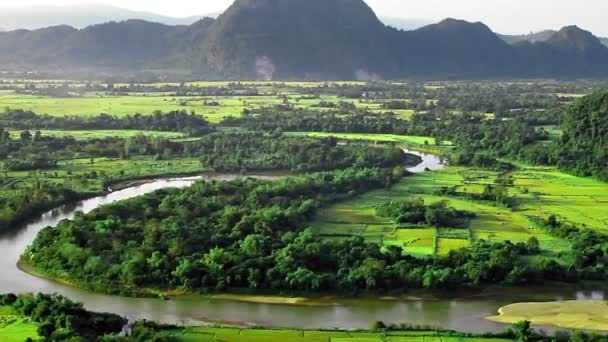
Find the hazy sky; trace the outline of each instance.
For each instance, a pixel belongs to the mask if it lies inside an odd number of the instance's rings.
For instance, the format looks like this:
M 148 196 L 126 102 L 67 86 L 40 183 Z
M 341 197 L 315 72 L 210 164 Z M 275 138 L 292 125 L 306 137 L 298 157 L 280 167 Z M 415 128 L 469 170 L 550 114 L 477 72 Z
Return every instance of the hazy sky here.
M 448 17 L 452 17 L 474 21 L 482 21 L 487 24 L 495 31 L 505 33 L 525 33 L 550 28 L 556 29 L 566 25 L 574 24 L 602 35 L 608 35 L 608 20 L 605 19 L 608 12 L 608 0 L 580 0 L 576 1 L 568 0 L 365 0 L 380 15 L 405 18 L 439 20 Z M 145 0 L 55 0 L 51 2 L 47 0 L 0 0 L 0 7 L 26 7 L 40 5 L 72 5 L 96 3 L 101 3 L 119 6 L 130 9 L 148 11 L 171 16 L 187 16 L 220 11 L 226 8 L 233 0 L 177 0 L 167 1 Z

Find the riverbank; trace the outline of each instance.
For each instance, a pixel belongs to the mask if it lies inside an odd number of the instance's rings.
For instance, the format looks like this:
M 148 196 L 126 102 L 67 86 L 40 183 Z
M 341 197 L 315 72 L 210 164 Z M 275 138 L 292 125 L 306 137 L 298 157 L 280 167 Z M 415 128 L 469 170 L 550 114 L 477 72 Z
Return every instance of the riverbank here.
M 522 321 L 529 321 L 534 324 L 541 325 L 552 325 L 560 328 L 606 332 L 608 329 L 608 304 L 606 301 L 592 300 L 587 301 L 574 301 L 552 302 L 528 303 L 517 303 L 502 307 L 498 310 L 499 316 L 488 317 L 488 320 L 501 323 L 512 324 Z

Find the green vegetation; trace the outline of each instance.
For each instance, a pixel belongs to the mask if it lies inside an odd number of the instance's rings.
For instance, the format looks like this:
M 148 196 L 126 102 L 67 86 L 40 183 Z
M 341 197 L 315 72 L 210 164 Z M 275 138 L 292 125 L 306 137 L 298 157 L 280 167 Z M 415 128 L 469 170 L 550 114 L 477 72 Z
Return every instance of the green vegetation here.
M 174 140 L 179 140 L 185 137 L 185 135 L 181 133 L 161 131 L 128 130 L 71 130 L 67 131 L 61 130 L 40 130 L 42 136 L 58 138 L 72 137 L 77 140 L 88 140 L 112 138 L 133 138 L 142 135 L 162 138 Z M 18 139 L 23 131 L 16 130 L 18 131 L 10 131 L 11 137 L 13 139 Z
M 187 328 L 166 332 L 166 336 L 173 338 L 175 342 L 214 342 L 218 341 L 233 342 L 271 342 L 275 341 L 300 342 L 380 342 L 384 341 L 395 342 L 428 342 L 435 341 L 464 342 L 504 342 L 513 341 L 513 339 L 497 337 L 484 337 L 472 336 L 451 332 L 419 331 L 386 331 L 380 332 L 364 331 L 325 331 L 303 330 L 281 330 L 247 329 L 207 328 Z
M 308 294 L 358 295 L 365 293 L 397 295 L 412 289 L 448 290 L 494 286 L 608 280 L 606 268 L 608 237 L 608 185 L 603 183 L 605 96 L 597 95 L 576 100 L 555 94 L 580 92 L 582 85 L 548 83 L 534 86 L 518 83 L 400 83 L 251 83 L 240 83 L 29 85 L 6 84 L 8 90 L 28 97 L 85 100 L 94 92 L 126 101 L 137 97 L 164 98 L 219 111 L 213 120 L 186 111 L 158 112 L 153 100 L 146 109 L 152 115 L 139 115 L 127 110 L 100 115 L 41 115 L 11 108 L 0 114 L 0 231 L 55 206 L 106 191 L 109 186 L 162 175 L 220 172 L 284 171 L 291 174 L 273 182 L 243 178 L 227 182 L 199 182 L 188 189 L 162 191 L 101 208 L 42 231 L 22 259 L 41 274 L 98 291 L 131 295 L 157 295 L 177 290 L 181 293 L 250 293 L 254 299 L 268 292 L 303 297 Z M 192 328 L 173 331 L 190 339 L 204 336 L 210 340 L 246 340 L 255 334 L 299 341 L 307 332 L 246 331 L 210 333 Z M 450 166 L 438 171 L 410 174 L 403 169 L 421 160 L 398 149 L 406 146 L 417 150 L 436 151 L 448 159 Z M 410 340 L 413 336 L 364 335 L 316 336 L 316 340 Z M 146 323 L 140 323 L 141 333 L 146 334 Z
M 38 340 L 39 336 L 37 330 L 38 326 L 28 318 L 21 315 L 13 307 L 9 306 L 0 305 L 0 336 L 2 340 L 8 342 L 20 342 L 28 340 L 26 339 Z
M 35 340 L 46 341 L 95 341 L 107 334 L 115 334 L 121 331 L 127 320 L 116 315 L 93 313 L 85 310 L 81 304 L 72 302 L 66 298 L 58 295 L 30 294 L 18 295 L 9 294 L 0 296 L 0 338 L 6 342 Z
M 600 92 L 581 99 L 571 106 L 564 117 L 563 126 L 563 135 L 559 142 L 558 157 L 558 163 L 560 167 L 580 175 L 597 177 L 608 182 L 608 152 L 608 92 Z
M 334 137 L 343 140 L 365 141 L 380 142 L 387 142 L 394 143 L 405 146 L 420 146 L 437 145 L 435 139 L 431 137 L 411 136 L 407 136 L 391 134 L 365 134 L 343 133 L 308 132 L 310 133 L 290 133 L 294 135 L 300 135 L 310 137 L 321 138 Z M 441 142 L 441 146 L 448 146 L 452 144 L 449 142 Z

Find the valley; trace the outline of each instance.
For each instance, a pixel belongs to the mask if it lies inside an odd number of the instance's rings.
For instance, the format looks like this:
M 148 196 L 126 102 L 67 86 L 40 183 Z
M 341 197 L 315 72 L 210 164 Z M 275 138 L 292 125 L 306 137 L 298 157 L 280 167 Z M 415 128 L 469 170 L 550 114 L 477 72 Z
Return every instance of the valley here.
M 0 155 L 2 159 L 0 177 L 0 245 L 5 253 L 0 293 L 59 293 L 95 312 L 107 312 L 173 326 L 145 326 L 139 331 L 181 341 L 260 340 L 377 341 L 452 340 L 497 341 L 516 339 L 516 330 L 504 331 L 520 317 L 553 334 L 552 315 L 541 319 L 513 314 L 493 319 L 499 308 L 530 302 L 580 301 L 583 314 L 586 300 L 604 300 L 603 245 L 607 239 L 605 205 L 608 201 L 602 153 L 592 154 L 605 140 L 585 137 L 585 116 L 590 112 L 604 113 L 604 82 L 285 82 L 118 83 L 3 79 L 0 100 Z M 7 310 L 7 323 L 1 329 L 16 329 L 30 335 L 39 330 Z M 238 326 L 234 328 L 180 327 L 185 325 Z M 385 328 L 362 332 L 381 320 Z M 581 327 L 567 320 L 557 325 L 566 328 Z M 448 329 L 470 334 L 444 333 Z M 589 157 L 572 159 L 573 153 Z

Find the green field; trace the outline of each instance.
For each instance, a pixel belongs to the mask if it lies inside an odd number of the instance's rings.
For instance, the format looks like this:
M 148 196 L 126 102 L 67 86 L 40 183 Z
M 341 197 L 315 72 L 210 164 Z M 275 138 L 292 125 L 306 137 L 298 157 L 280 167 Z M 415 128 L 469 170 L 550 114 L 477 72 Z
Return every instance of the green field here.
M 15 312 L 13 308 L 4 306 L 0 306 L 0 341 L 5 342 L 21 342 L 26 341 L 29 337 L 33 340 L 38 340 L 39 336 L 37 332 L 38 325 L 33 323 L 27 318 L 21 317 Z
M 277 89 L 268 86 L 267 93 L 256 96 L 177 96 L 167 93 L 134 93 L 127 95 L 111 95 L 91 92 L 78 96 L 61 98 L 35 95 L 19 94 L 9 90 L 0 91 L 0 108 L 7 108 L 30 110 L 39 114 L 46 114 L 58 116 L 67 115 L 76 115 L 91 116 L 104 113 L 120 116 L 136 114 L 148 114 L 158 111 L 167 112 L 177 110 L 184 110 L 202 115 L 208 118 L 210 122 L 217 123 L 227 116 L 240 116 L 244 109 L 253 109 L 281 104 L 285 101 L 282 96 L 276 95 Z M 353 103 L 359 108 L 363 108 L 376 112 L 388 112 L 389 110 L 383 109 L 382 102 L 362 102 L 346 99 L 341 99 L 332 95 L 322 95 L 318 98 L 309 99 L 295 93 L 283 93 L 296 108 L 307 108 L 318 104 L 322 101 L 336 102 L 343 101 Z M 402 117 L 408 117 L 415 113 L 411 110 L 390 110 Z M 209 102 L 216 102 L 220 105 L 210 105 Z
M 525 242 L 536 236 L 545 252 L 552 253 L 570 248 L 569 243 L 549 235 L 536 226 L 530 218 L 539 217 L 546 218 L 553 213 L 570 222 L 595 229 L 606 229 L 602 223 L 608 222 L 608 185 L 592 179 L 572 176 L 554 170 L 535 167 L 524 167 L 512 174 L 516 182 L 508 190 L 510 196 L 515 196 L 520 203 L 515 211 L 492 202 L 468 199 L 467 194 L 479 194 L 487 184 L 493 184 L 499 173 L 492 171 L 458 167 L 449 167 L 440 171 L 417 174 L 404 179 L 388 190 L 376 190 L 349 201 L 337 203 L 322 211 L 311 226 L 316 234 L 329 238 L 343 238 L 356 235 L 384 245 L 395 245 L 404 247 L 405 252 L 413 255 L 446 254 L 451 250 L 466 247 L 471 239 L 480 239 L 497 241 Z M 477 214 L 467 229 L 441 229 L 437 231 L 429 227 L 422 229 L 398 229 L 388 219 L 377 217 L 374 213 L 374 207 L 393 200 L 411 200 L 421 198 L 430 204 L 446 199 L 453 208 Z M 443 188 L 456 189 L 456 195 L 442 196 L 436 193 Z M 386 229 L 368 229 L 382 224 Z
M 159 137 L 167 139 L 181 140 L 186 137 L 183 133 L 173 132 L 153 131 L 131 130 L 66 130 L 68 131 L 60 130 L 40 130 L 43 137 L 51 137 L 60 138 L 70 136 L 78 140 L 104 139 L 105 138 L 125 138 L 134 137 L 140 135 L 144 135 L 154 137 Z M 10 132 L 12 139 L 18 139 L 21 131 L 15 130 Z
M 314 132 L 299 133 L 293 132 L 287 134 L 294 135 L 300 135 L 310 137 L 318 138 L 335 137 L 342 140 L 365 141 L 384 142 L 388 142 L 406 145 L 436 145 L 435 139 L 431 137 L 409 136 L 389 134 L 368 134 L 346 133 L 336 133 Z M 442 142 L 442 145 L 451 145 L 451 142 Z
M 401 342 L 506 342 L 512 340 L 493 338 L 469 337 L 450 336 L 430 331 L 394 331 L 383 333 L 339 331 L 326 331 L 278 330 L 248 329 L 226 328 L 216 328 L 194 327 L 171 331 L 169 335 L 178 341 L 183 342 L 278 342 Z

